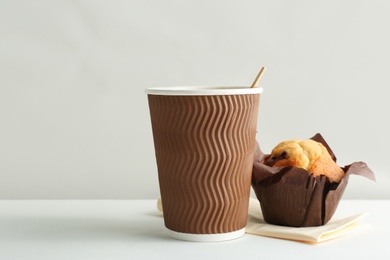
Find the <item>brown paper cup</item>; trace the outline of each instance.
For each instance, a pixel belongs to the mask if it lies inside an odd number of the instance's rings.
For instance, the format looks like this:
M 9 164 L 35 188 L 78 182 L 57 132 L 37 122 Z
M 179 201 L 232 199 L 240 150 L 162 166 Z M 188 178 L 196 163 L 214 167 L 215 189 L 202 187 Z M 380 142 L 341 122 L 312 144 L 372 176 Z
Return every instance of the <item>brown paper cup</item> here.
M 180 239 L 194 241 L 221 241 L 237 238 L 244 234 L 247 221 L 251 178 L 254 155 L 254 149 L 259 103 L 261 88 L 238 87 L 200 88 L 159 88 L 147 89 L 157 165 L 165 225 L 170 236 Z

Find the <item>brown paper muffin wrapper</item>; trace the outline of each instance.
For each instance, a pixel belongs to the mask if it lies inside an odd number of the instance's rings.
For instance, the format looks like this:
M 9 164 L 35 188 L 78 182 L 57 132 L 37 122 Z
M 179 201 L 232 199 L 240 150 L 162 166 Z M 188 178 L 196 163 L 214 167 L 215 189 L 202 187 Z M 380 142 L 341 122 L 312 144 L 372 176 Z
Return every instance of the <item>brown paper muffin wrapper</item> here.
M 252 180 L 252 187 L 260 204 L 265 221 L 271 224 L 296 227 L 320 226 L 326 224 L 331 218 L 336 210 L 342 196 L 348 183 L 349 175 L 353 174 L 360 175 L 369 179 L 375 181 L 375 176 L 372 170 L 363 162 L 355 162 L 342 168 L 346 174 L 340 183 L 331 182 L 327 177 L 323 175 L 315 177 L 307 170 L 291 166 L 285 167 L 271 167 L 264 164 L 264 162 L 269 155 L 263 153 L 258 144 L 256 144 Z M 333 152 L 320 134 L 316 134 L 311 139 L 323 144 L 327 149 L 334 161 L 337 161 Z

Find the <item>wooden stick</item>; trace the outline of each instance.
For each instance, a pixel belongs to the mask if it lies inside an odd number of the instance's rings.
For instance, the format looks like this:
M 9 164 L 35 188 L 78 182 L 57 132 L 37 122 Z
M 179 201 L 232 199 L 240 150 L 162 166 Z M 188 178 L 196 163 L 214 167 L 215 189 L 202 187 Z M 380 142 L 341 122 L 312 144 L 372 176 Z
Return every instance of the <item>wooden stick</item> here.
M 257 87 L 257 85 L 262 75 L 265 70 L 265 67 L 262 67 L 256 77 L 253 83 L 252 82 L 251 88 L 253 88 Z

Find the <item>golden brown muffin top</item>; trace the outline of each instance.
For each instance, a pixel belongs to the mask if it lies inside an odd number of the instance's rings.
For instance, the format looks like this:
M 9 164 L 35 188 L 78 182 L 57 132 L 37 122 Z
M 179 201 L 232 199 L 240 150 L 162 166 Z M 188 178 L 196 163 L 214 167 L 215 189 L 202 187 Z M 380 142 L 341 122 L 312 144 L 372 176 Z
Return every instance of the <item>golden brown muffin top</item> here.
M 306 140 L 291 140 L 282 142 L 275 147 L 270 155 L 265 162 L 266 165 L 279 167 L 286 166 L 293 166 L 304 169 L 310 172 L 315 176 L 324 175 L 334 182 L 340 182 L 344 176 L 344 172 L 336 163 L 332 158 L 324 145 L 311 139 Z
M 266 163 L 267 165 L 272 166 L 293 166 L 309 170 L 314 163 L 322 156 L 328 153 L 325 147 L 320 143 L 310 139 L 308 140 L 290 140 L 279 143 L 273 150 Z

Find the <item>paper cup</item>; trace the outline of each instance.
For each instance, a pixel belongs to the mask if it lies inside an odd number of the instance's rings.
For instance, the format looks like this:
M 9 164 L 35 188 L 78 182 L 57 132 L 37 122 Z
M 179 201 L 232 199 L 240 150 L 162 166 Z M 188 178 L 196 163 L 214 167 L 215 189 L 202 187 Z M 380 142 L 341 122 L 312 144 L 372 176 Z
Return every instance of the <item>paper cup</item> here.
M 238 238 L 244 234 L 247 221 L 252 169 L 253 163 L 258 110 L 261 88 L 237 87 L 178 87 L 174 88 L 152 88 L 145 90 L 148 97 L 156 158 L 165 225 L 170 236 L 179 239 L 193 241 L 222 241 Z

